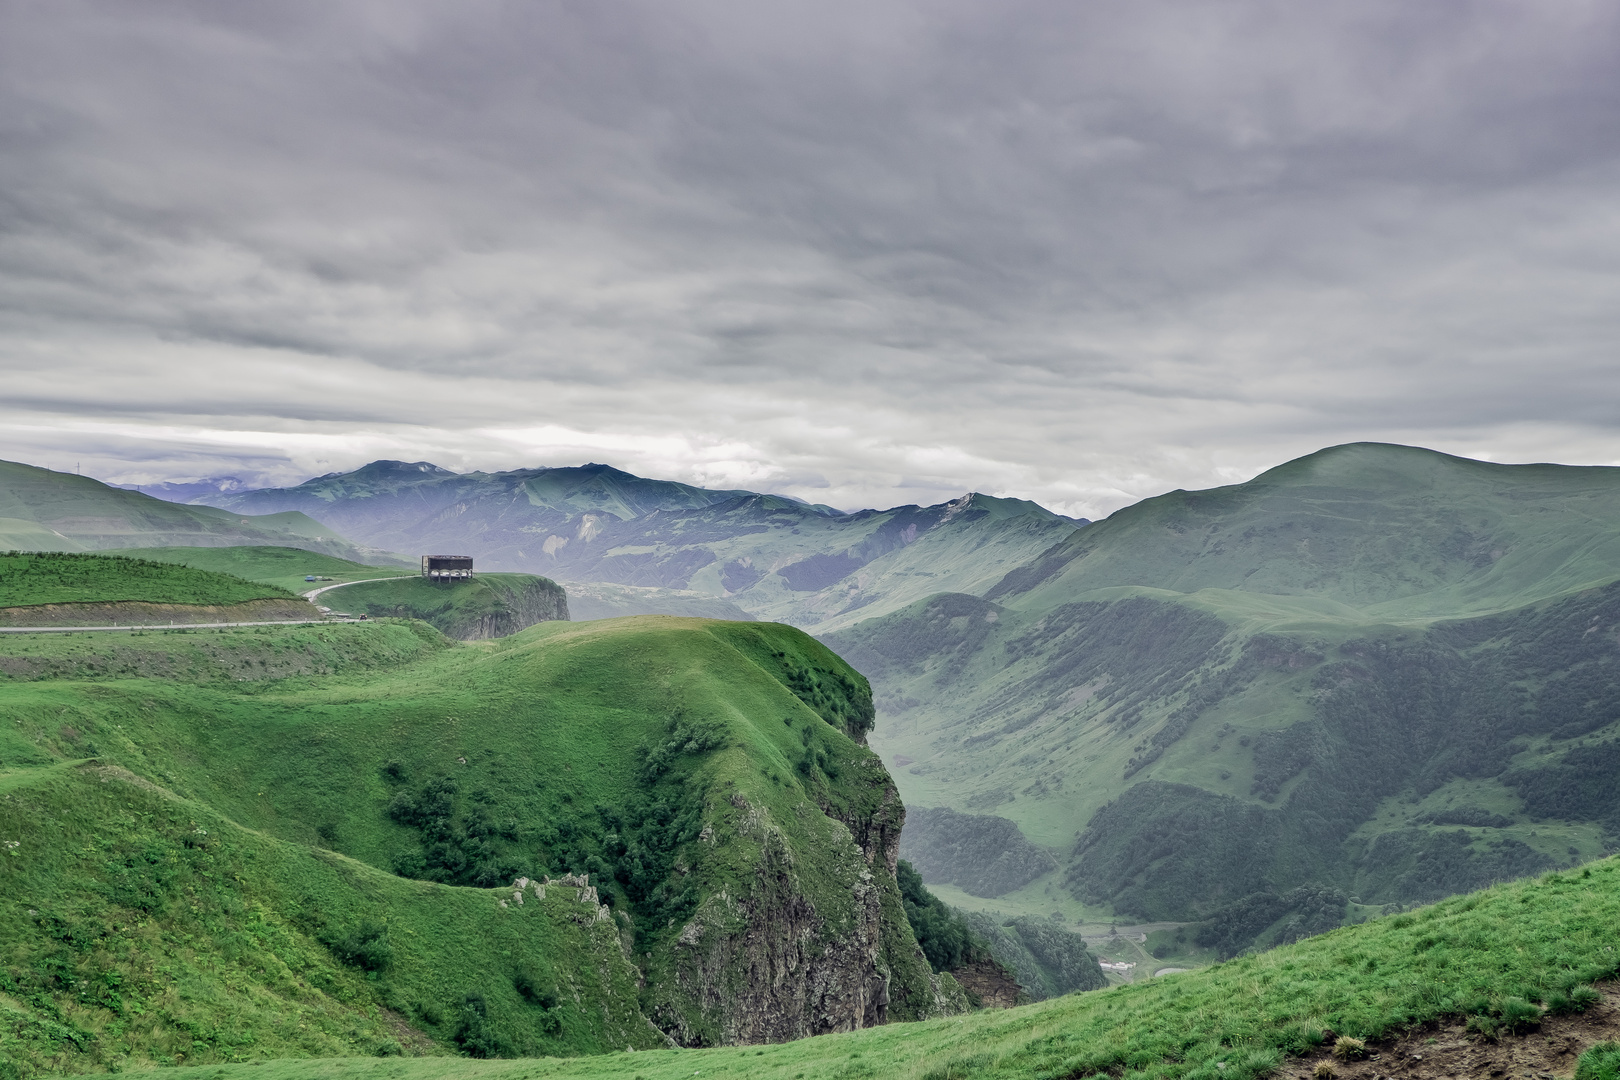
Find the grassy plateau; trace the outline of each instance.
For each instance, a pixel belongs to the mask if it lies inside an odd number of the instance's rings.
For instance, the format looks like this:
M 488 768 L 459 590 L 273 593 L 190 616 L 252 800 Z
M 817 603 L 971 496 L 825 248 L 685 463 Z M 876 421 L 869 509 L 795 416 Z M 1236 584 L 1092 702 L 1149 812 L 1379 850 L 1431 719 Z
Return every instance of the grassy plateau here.
M 0 552 L 0 608 L 51 604 L 141 602 L 163 604 L 227 606 L 263 599 L 297 599 L 294 593 L 276 586 L 253 582 L 232 575 L 132 557 L 97 554 Z

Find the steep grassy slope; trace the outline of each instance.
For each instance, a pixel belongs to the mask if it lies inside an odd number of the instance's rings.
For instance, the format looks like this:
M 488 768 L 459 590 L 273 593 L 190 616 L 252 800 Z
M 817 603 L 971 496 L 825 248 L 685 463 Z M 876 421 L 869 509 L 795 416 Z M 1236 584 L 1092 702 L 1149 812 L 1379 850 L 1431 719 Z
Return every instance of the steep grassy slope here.
M 223 1060 L 247 1050 L 194 1034 L 245 994 L 277 1032 L 295 1030 L 301 1001 L 353 1030 L 351 1049 L 375 1037 L 376 1008 L 390 1006 L 441 1049 L 512 1053 L 573 1030 L 554 1011 L 562 1000 L 609 1015 L 570 1045 L 621 1032 L 614 1001 L 590 996 L 618 984 L 615 964 L 633 964 L 638 1014 L 686 1045 L 774 1039 L 934 1014 L 961 1005 L 950 979 L 933 977 L 904 919 L 893 875 L 902 811 L 883 766 L 857 741 L 872 719 L 866 684 L 821 645 L 788 627 L 654 618 L 586 624 L 547 623 L 499 641 L 449 647 L 419 623 L 347 624 L 293 631 L 146 634 L 115 644 L 15 637 L 0 642 L 11 677 L 0 696 L 0 762 L 9 783 L 40 784 L 58 763 L 86 757 L 160 786 L 231 832 L 232 851 L 255 835 L 304 859 L 317 847 L 356 861 L 356 899 L 332 899 L 333 916 L 300 925 L 301 909 L 326 910 L 262 882 L 281 875 L 266 852 L 205 866 L 132 819 L 111 851 L 84 820 L 38 815 L 32 840 L 58 858 L 95 901 L 82 916 L 98 927 L 152 927 L 147 945 L 108 944 L 135 966 L 159 942 L 173 971 L 191 954 L 227 950 L 211 969 L 238 999 L 199 983 L 181 1002 L 143 1010 L 135 1022 L 101 1014 L 73 1020 L 81 989 L 53 960 L 55 925 L 18 912 L 49 910 L 30 863 L 0 856 L 0 896 L 15 908 L 0 958 L 14 983 L 3 1003 L 41 1033 L 35 1059 L 82 1067 L 113 1055 L 153 1061 L 190 1037 L 192 1059 Z M 534 945 L 531 974 L 495 935 L 469 929 L 459 940 L 467 955 L 441 980 L 427 952 L 406 963 L 395 926 L 421 927 L 398 907 L 406 896 L 468 895 L 467 904 L 526 918 L 538 897 L 513 898 L 515 877 L 589 873 L 593 903 L 571 907 L 593 938 Z M 334 960 L 367 966 L 382 930 L 397 956 L 360 982 L 307 985 L 239 960 L 231 934 L 253 913 L 301 929 L 293 953 L 319 940 Z M 177 866 L 160 920 L 122 898 L 118 866 L 146 876 L 141 859 Z M 207 680 L 150 679 L 146 665 L 173 651 Z M 189 942 L 195 915 L 226 944 Z M 322 649 L 329 661 L 273 669 L 272 664 Z M 589 971 L 599 990 L 558 990 L 548 972 L 584 988 Z M 95 930 L 81 952 L 116 931 Z
M 232 605 L 260 599 L 296 599 L 296 595 L 282 588 L 252 582 L 236 576 L 129 557 L 62 553 L 12 553 L 0 554 L 0 607 L 91 602 L 114 603 L 135 601 L 166 604 Z
M 544 621 L 569 619 L 569 609 L 565 590 L 547 578 L 519 574 L 483 574 L 467 582 L 435 582 L 417 576 L 354 584 L 323 594 L 326 601 L 350 613 L 422 619 L 449 636 L 461 640 L 478 640 L 505 636 Z
M 614 585 L 642 590 L 639 594 L 611 593 L 591 616 L 648 609 L 680 614 L 714 614 L 693 607 L 703 599 L 731 604 L 757 617 L 829 629 L 886 612 L 941 590 L 982 591 L 1070 534 L 1077 523 L 1020 500 L 971 495 L 947 504 L 845 514 L 781 497 L 737 491 L 714 491 L 641 478 L 604 466 L 458 475 L 425 463 L 376 462 L 352 473 L 318 478 L 295 488 L 220 495 L 216 504 L 251 512 L 293 508 L 374 545 L 399 550 L 470 551 L 485 568 L 542 573 L 563 581 Z
M 572 1080 L 783 1077 L 804 1080 L 890 1076 L 901 1080 L 1113 1076 L 1246 1080 L 1270 1074 L 1293 1055 L 1317 1055 L 1339 1037 L 1370 1042 L 1440 1019 L 1468 1019 L 1476 1038 L 1522 1030 L 1548 1016 L 1593 1007 L 1591 984 L 1620 972 L 1613 930 L 1620 918 L 1620 864 L 1613 859 L 1571 872 L 1494 888 L 1201 971 L 959 1019 L 896 1025 L 765 1048 L 641 1052 L 562 1061 L 489 1062 L 289 1062 L 174 1075 L 284 1080 L 469 1077 L 498 1080 L 538 1077 Z
M 0 549 L 71 551 L 183 544 L 202 546 L 269 544 L 308 549 L 346 558 L 360 558 L 363 554 L 346 539 L 302 513 L 286 512 L 248 517 L 206 506 L 181 506 L 132 491 L 110 487 L 92 479 L 11 462 L 0 462 Z
M 0 912 L 0 1077 L 281 1056 L 447 1053 L 452 1049 L 556 1054 L 663 1045 L 637 1009 L 637 973 L 620 948 L 616 927 L 558 889 L 519 908 L 499 904 L 512 893 L 409 882 L 318 847 L 287 843 L 253 831 L 116 766 L 89 761 L 0 773 L 0 832 L 6 839 Z M 437 1044 L 405 1022 L 404 1013 L 441 1038 Z
M 1620 736 L 1620 603 L 1614 470 L 1481 465 L 1408 448 L 1356 446 L 1316 454 L 1234 488 L 1153 499 L 1082 531 L 981 597 L 945 594 L 827 637 L 829 643 L 872 679 L 881 716 L 873 742 L 893 764 L 907 803 L 1005 817 L 1056 858 L 1059 869 L 1011 894 L 1028 902 L 1058 902 L 1071 892 L 1089 913 L 1175 920 L 1213 920 L 1206 944 L 1226 951 L 1312 932 L 1370 906 L 1418 902 L 1620 847 L 1620 789 L 1592 789 Z M 1006 847 L 961 854 L 976 873 Z

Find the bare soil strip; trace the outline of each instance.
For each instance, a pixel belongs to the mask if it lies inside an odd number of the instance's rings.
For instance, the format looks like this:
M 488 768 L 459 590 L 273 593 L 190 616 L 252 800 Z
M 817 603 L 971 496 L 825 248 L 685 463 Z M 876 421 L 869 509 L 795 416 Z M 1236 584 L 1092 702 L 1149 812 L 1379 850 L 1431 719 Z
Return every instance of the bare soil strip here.
M 1620 986 L 1602 985 L 1603 1001 L 1579 1015 L 1544 1018 L 1537 1028 L 1523 1035 L 1486 1039 L 1465 1030 L 1463 1022 L 1454 1022 L 1417 1029 L 1395 1040 L 1368 1044 L 1366 1057 L 1345 1062 L 1334 1058 L 1328 1046 L 1314 1055 L 1288 1060 L 1276 1075 L 1311 1080 L 1324 1062 L 1340 1080 L 1483 1078 L 1548 1080 L 1572 1075 L 1579 1055 L 1597 1042 L 1620 1041 Z

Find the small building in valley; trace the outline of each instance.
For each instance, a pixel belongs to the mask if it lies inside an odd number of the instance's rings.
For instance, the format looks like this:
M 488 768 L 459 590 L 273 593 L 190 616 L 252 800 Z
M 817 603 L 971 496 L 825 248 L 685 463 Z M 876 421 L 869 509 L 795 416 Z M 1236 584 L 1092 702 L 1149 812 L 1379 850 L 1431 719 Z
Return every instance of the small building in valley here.
M 421 572 L 423 577 L 431 580 L 451 582 L 471 579 L 474 575 L 474 561 L 471 556 L 457 555 L 423 555 L 421 561 Z

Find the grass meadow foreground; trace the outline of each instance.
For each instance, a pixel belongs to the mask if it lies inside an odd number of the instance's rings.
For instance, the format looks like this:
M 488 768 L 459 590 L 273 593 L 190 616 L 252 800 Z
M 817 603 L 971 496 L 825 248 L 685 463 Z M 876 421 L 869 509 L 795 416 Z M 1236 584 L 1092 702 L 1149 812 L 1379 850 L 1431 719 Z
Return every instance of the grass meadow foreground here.
M 494 1061 L 372 1059 L 288 1060 L 180 1071 L 174 1075 L 265 1080 L 435 1080 L 444 1076 L 486 1080 L 573 1080 L 779 1077 L 785 1080 L 880 1077 L 890 1080 L 954 1080 L 971 1077 L 1048 1078 L 1093 1076 L 1219 1078 L 1264 1077 L 1295 1055 L 1320 1054 L 1325 1033 L 1369 1042 L 1440 1020 L 1465 1021 L 1472 1037 L 1486 1041 L 1528 1029 L 1548 1016 L 1580 1012 L 1599 999 L 1591 984 L 1613 977 L 1620 968 L 1620 862 L 1611 858 L 1574 870 L 1499 886 L 1199 971 L 1012 1009 L 926 1022 L 901 1024 L 765 1047 L 644 1051 L 577 1058 Z M 1589 1050 L 1581 1069 L 1596 1079 L 1613 1066 L 1611 1050 Z

